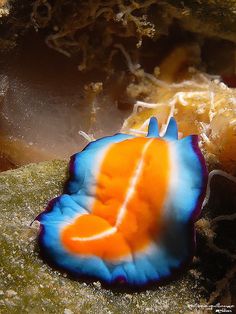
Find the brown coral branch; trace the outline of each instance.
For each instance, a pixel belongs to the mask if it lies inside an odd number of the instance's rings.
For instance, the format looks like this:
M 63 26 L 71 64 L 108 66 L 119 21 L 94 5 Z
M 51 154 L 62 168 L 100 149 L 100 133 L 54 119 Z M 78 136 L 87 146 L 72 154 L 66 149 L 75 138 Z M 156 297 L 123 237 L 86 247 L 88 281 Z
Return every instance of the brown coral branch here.
M 220 221 L 231 221 L 236 219 L 236 213 L 228 215 L 222 215 L 218 216 L 211 220 L 211 224 L 213 225 Z
M 209 301 L 208 299 L 208 304 L 213 304 L 216 300 L 224 291 L 229 290 L 230 283 L 234 278 L 236 274 L 236 265 L 234 265 L 226 274 L 224 278 L 218 281 L 217 281 L 216 285 L 216 289 L 215 290 L 210 296 Z

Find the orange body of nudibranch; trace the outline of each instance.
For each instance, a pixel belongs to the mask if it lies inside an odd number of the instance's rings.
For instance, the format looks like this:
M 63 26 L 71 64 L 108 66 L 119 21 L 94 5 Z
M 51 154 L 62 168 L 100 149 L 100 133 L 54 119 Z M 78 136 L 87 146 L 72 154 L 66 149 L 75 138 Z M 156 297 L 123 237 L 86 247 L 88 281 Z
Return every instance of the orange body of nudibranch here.
M 72 225 L 66 226 L 62 233 L 62 242 L 67 249 L 73 253 L 97 255 L 108 260 L 118 259 L 124 256 L 132 254 L 132 251 L 139 251 L 146 247 L 152 240 L 152 235 L 158 233 L 159 225 L 161 221 L 160 217 L 167 192 L 170 166 L 168 150 L 168 146 L 166 142 L 160 139 L 135 138 L 131 143 L 127 140 L 113 145 L 109 148 L 103 161 L 98 176 L 95 194 L 96 198 L 92 207 L 91 214 L 78 217 Z M 158 151 L 158 154 L 152 154 L 153 151 Z M 114 245 L 114 250 L 109 249 Z M 75 241 L 76 238 L 82 241 Z M 150 182 L 155 183 L 150 186 Z M 109 233 L 109 237 L 105 236 Z
M 164 278 L 171 276 L 173 270 L 178 270 L 185 264 L 191 254 L 194 240 L 194 232 L 193 223 L 200 211 L 200 207 L 204 196 L 207 176 L 204 161 L 197 144 L 197 136 L 191 136 L 179 141 L 175 120 L 171 120 L 164 138 L 159 137 L 156 119 L 151 119 L 147 138 L 137 137 L 123 134 L 119 134 L 92 142 L 81 152 L 72 157 L 71 178 L 67 186 L 68 192 L 53 201 L 47 210 L 39 216 L 42 227 L 40 241 L 42 247 L 56 264 L 75 274 L 93 276 L 110 283 L 121 281 L 133 285 L 142 285 L 152 281 L 159 281 Z

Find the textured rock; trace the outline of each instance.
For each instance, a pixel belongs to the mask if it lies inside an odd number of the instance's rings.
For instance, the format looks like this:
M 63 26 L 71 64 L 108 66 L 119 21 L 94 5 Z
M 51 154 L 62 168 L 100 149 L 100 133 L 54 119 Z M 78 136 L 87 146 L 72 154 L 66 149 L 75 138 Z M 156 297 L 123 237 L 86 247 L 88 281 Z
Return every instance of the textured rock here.
M 226 39 L 236 43 L 236 36 L 235 32 L 236 22 L 236 0 L 230 0 L 225 1 L 219 0 L 171 0 L 159 1 L 155 0 L 137 1 L 127 1 L 109 0 L 105 2 L 100 0 L 90 2 L 82 0 L 80 5 L 74 0 L 64 2 L 47 0 L 43 1 L 38 1 L 32 0 L 23 2 L 21 1 L 0 0 L 0 20 L 3 26 L 3 31 L 0 37 L 0 47 L 5 48 L 14 46 L 17 37 L 23 33 L 28 29 L 46 29 L 46 42 L 53 48 L 67 56 L 86 50 L 86 55 L 80 65 L 80 70 L 85 70 L 90 63 L 100 65 L 107 47 L 113 44 L 113 34 L 117 37 L 137 38 L 137 44 L 140 45 L 143 37 L 155 38 L 163 34 L 167 34 L 170 26 L 177 21 L 183 29 L 192 32 L 202 34 L 207 37 L 211 36 Z M 94 33 L 99 39 L 96 46 L 94 39 L 92 45 L 90 45 L 87 36 L 94 38 Z M 94 56 L 94 51 L 96 51 L 96 57 L 99 58 L 99 63 Z
M 199 279 L 194 279 L 188 271 L 184 276 L 173 282 L 161 287 L 154 287 L 150 290 L 138 291 L 121 291 L 105 288 L 98 282 L 85 283 L 70 279 L 66 275 L 55 270 L 42 261 L 39 255 L 37 244 L 38 223 L 29 226 L 33 220 L 42 210 L 50 199 L 60 193 L 64 182 L 66 178 L 67 162 L 63 161 L 55 161 L 36 164 L 32 164 L 15 170 L 4 172 L 0 175 L 0 207 L 1 211 L 0 220 L 1 231 L 0 236 L 0 266 L 0 313 L 7 313 L 84 313 L 189 313 L 188 305 L 198 304 L 201 302 L 205 303 L 200 294 L 201 289 Z
M 167 0 L 164 5 L 167 16 L 175 17 L 181 24 L 186 30 L 194 32 L 200 33 L 207 36 L 214 36 L 230 40 L 234 42 L 236 41 L 236 36 L 235 32 L 236 24 L 236 1 L 234 0 L 220 1 L 222 0 L 197 0 L 191 1 Z

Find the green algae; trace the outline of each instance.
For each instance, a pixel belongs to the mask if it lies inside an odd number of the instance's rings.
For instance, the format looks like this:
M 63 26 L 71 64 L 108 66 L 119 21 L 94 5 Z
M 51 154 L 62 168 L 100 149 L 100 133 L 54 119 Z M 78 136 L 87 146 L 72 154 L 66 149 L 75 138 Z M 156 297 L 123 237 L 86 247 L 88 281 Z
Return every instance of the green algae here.
M 68 278 L 65 274 L 53 269 L 40 258 L 37 243 L 38 225 L 37 221 L 30 225 L 33 220 L 45 207 L 50 199 L 60 194 L 67 176 L 67 161 L 54 161 L 28 165 L 19 169 L 5 172 L 0 175 L 0 206 L 1 210 L 0 221 L 1 232 L 0 237 L 0 313 L 63 313 L 67 314 L 78 313 L 179 313 L 189 313 L 188 305 L 202 302 L 200 291 L 201 289 L 199 282 L 191 276 L 189 272 L 177 280 L 167 285 L 160 287 L 155 287 L 151 290 L 139 291 L 121 291 L 105 288 L 98 282 L 81 282 Z

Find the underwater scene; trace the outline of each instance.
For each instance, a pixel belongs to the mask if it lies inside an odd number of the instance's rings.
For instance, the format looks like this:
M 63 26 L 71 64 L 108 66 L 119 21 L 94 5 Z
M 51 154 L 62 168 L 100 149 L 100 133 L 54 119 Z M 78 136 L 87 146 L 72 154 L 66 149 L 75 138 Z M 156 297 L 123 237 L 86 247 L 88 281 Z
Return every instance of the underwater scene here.
M 55 0 L 0 0 L 0 274 L 0 313 L 60 313 L 64 314 L 123 313 L 234 313 L 236 304 L 236 1 L 120 0 L 95 1 Z

